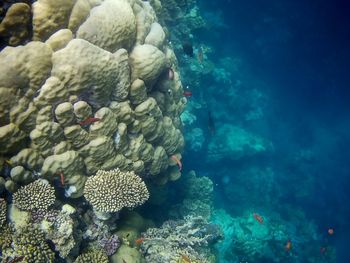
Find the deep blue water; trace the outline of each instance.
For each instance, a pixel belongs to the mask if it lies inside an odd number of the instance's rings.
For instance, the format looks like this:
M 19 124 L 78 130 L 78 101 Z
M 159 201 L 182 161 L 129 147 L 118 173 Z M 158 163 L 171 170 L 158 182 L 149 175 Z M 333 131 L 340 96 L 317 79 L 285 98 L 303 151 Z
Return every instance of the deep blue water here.
M 264 154 L 237 160 L 223 160 L 216 162 L 207 158 L 207 147 L 196 153 L 189 151 L 184 155 L 187 166 L 211 177 L 216 184 L 217 207 L 221 207 L 235 215 L 239 214 L 232 200 L 225 195 L 225 183 L 234 181 L 234 187 L 243 182 L 236 175 L 254 166 L 262 170 L 268 167 L 274 172 L 274 184 L 277 189 L 274 193 L 265 193 L 276 197 L 274 205 L 269 208 L 283 214 L 283 207 L 291 205 L 294 209 L 302 209 L 308 220 L 315 222 L 322 237 L 337 248 L 337 262 L 350 262 L 350 254 L 347 250 L 350 243 L 350 160 L 350 40 L 350 3 L 346 1 L 303 1 L 299 0 L 267 1 L 251 1 L 223 0 L 202 3 L 202 8 L 208 20 L 214 24 L 219 20 L 225 25 L 209 32 L 206 30 L 195 32 L 196 37 L 204 43 L 213 46 L 215 51 L 207 57 L 219 63 L 220 58 L 227 57 L 239 58 L 242 65 L 232 76 L 232 81 L 239 79 L 243 84 L 239 94 L 242 101 L 247 97 L 248 102 L 236 107 L 231 106 L 238 100 L 231 100 L 228 96 L 228 86 L 220 85 L 208 79 L 207 84 L 215 88 L 203 88 L 202 92 L 212 112 L 217 126 L 227 123 L 238 125 L 249 131 L 268 139 L 273 144 L 273 149 Z M 263 105 L 263 117 L 254 122 L 244 121 L 241 113 L 250 108 L 249 96 L 243 90 L 260 90 L 267 98 L 265 102 L 256 102 Z M 236 195 L 241 209 L 244 205 L 267 209 L 270 204 L 258 204 L 251 189 L 246 189 L 247 198 Z M 299 152 L 310 153 L 308 157 L 298 159 L 295 154 Z M 296 195 L 296 189 L 305 187 L 305 196 Z M 326 231 L 330 227 L 335 229 L 335 236 L 327 236 Z M 203 128 L 207 126 L 205 114 L 200 118 Z M 249 183 L 257 194 L 259 188 Z M 211 140 L 209 133 L 206 133 L 207 143 Z M 259 195 L 264 199 L 264 190 Z M 211 162 L 200 162 L 207 159 Z M 291 216 L 288 210 L 286 217 Z

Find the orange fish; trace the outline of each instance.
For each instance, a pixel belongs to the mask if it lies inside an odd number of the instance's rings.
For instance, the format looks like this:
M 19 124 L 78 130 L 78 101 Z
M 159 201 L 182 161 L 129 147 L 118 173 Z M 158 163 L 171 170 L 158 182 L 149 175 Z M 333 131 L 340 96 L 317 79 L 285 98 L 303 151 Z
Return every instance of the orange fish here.
M 253 213 L 253 217 L 261 224 L 263 224 L 264 219 L 263 218 L 262 216 L 256 213 Z
M 89 125 L 93 123 L 101 120 L 100 118 L 90 117 L 87 118 L 87 119 L 80 122 L 79 123 L 80 126 L 85 126 Z
M 288 240 L 285 246 L 286 247 L 284 247 L 286 252 L 290 251 L 292 247 L 292 242 L 289 240 Z
M 177 163 L 180 173 L 182 170 L 182 164 L 180 160 L 175 156 L 177 155 L 172 155 L 171 158 Z
M 334 229 L 333 228 L 329 228 L 327 231 L 327 232 L 329 235 L 333 235 L 334 233 Z
M 58 174 L 60 177 L 60 181 L 62 186 L 64 186 L 65 182 L 65 178 L 63 172 L 61 172 Z
M 140 245 L 144 242 L 145 238 L 141 237 L 137 239 L 136 238 L 135 243 L 136 245 Z
M 203 51 L 201 47 L 199 47 L 198 50 L 197 54 L 197 58 L 199 63 L 202 64 L 203 60 Z

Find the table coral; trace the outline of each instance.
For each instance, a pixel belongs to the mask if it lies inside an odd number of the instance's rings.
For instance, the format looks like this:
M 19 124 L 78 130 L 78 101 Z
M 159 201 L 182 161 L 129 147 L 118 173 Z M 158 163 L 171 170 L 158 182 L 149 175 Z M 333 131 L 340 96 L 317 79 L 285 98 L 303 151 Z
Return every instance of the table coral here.
M 90 202 L 95 210 L 102 212 L 107 212 L 107 213 L 120 211 L 124 207 L 131 208 L 142 204 L 149 198 L 149 194 L 145 184 L 140 177 L 133 172 L 123 172 L 118 169 L 110 171 L 99 170 L 94 176 L 89 177 L 85 185 L 84 194 L 85 198 Z

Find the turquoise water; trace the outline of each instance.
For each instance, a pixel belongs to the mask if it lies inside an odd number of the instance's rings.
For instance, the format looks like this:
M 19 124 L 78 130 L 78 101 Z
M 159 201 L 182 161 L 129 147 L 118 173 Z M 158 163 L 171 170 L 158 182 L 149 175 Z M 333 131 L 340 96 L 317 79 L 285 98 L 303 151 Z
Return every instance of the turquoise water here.
M 234 0 L 203 1 L 189 0 L 174 1 L 168 0 L 103 0 L 97 1 L 60 1 L 58 6 L 49 1 L 2 1 L 0 12 L 0 261 L 5 263 L 24 262 L 45 263 L 49 262 L 100 263 L 340 263 L 350 262 L 349 246 L 350 196 L 350 114 L 350 4 L 342 0 L 329 1 L 321 0 L 242 1 Z
M 348 151 L 349 135 L 349 76 L 347 72 L 350 57 L 349 42 L 350 29 L 348 16 L 349 4 L 344 1 L 257 1 L 245 2 L 232 0 L 201 3 L 201 9 L 209 27 L 193 32 L 195 47 L 209 46 L 203 64 L 205 69 L 206 60 L 215 61 L 215 67 L 208 73 L 200 74 L 199 83 L 192 83 L 193 95 L 190 99 L 188 112 L 196 116 L 197 120 L 191 122 L 189 116 L 185 117 L 185 134 L 187 145 L 184 160 L 186 169 L 195 169 L 198 174 L 207 176 L 215 182 L 215 209 L 223 209 L 227 212 L 219 210 L 212 220 L 222 225 L 227 236 L 222 244 L 217 245 L 220 255 L 220 262 L 312 262 L 345 262 L 350 260 L 346 248 L 349 241 L 349 178 Z M 240 231 L 232 226 L 251 217 L 252 213 L 258 213 L 264 217 L 264 225 L 270 232 L 258 237 L 258 229 L 245 232 L 246 237 L 240 236 Z M 215 132 L 211 132 L 208 126 L 208 111 L 212 115 L 215 125 Z M 336 256 L 321 252 L 323 247 L 330 247 L 336 251 Z M 289 239 L 293 249 L 286 253 L 283 248 Z M 275 228 L 283 229 L 283 236 L 275 237 Z M 249 238 L 256 239 L 246 249 L 242 249 Z M 195 62 L 180 59 L 184 68 Z M 261 240 L 270 240 L 270 247 L 263 247 Z M 329 228 L 334 228 L 334 235 L 326 234 Z M 194 69 L 201 72 L 201 65 Z M 254 250 L 261 251 L 254 256 Z

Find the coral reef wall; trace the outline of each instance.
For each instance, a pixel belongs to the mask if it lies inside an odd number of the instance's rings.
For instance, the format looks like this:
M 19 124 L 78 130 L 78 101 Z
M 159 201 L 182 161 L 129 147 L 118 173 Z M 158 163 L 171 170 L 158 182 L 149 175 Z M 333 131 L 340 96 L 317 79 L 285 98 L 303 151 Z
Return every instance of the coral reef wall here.
M 184 144 L 179 117 L 187 101 L 182 96 L 183 91 L 177 68 L 177 61 L 163 28 L 159 23 L 155 12 L 150 3 L 138 0 L 72 1 L 48 1 L 38 0 L 31 5 L 33 35 L 32 40 L 23 46 L 5 47 L 0 54 L 0 139 L 1 169 L 10 168 L 3 173 L 7 180 L 5 188 L 10 191 L 15 191 L 19 185 L 28 183 L 39 177 L 52 181 L 61 181 L 69 197 L 80 197 L 83 193 L 83 186 L 88 176 L 95 173 L 100 169 L 108 170 L 116 168 L 134 172 L 141 176 L 162 183 L 167 182 L 170 166 L 177 165 L 168 160 L 172 155 L 181 153 Z M 0 26 L 11 18 L 9 10 Z M 169 71 L 173 72 L 175 77 L 169 78 Z

